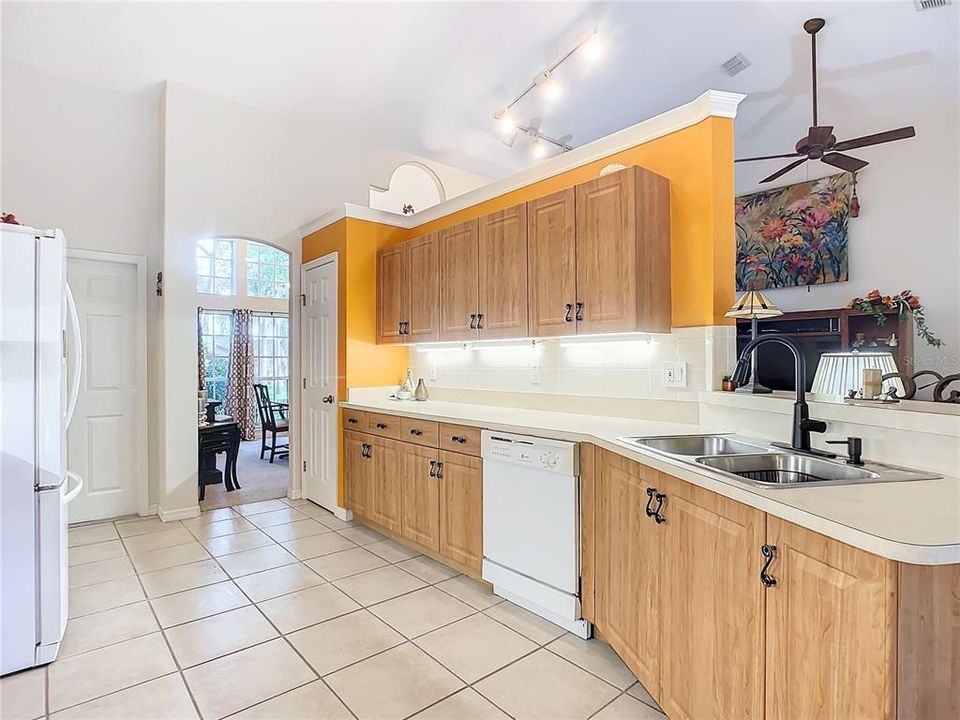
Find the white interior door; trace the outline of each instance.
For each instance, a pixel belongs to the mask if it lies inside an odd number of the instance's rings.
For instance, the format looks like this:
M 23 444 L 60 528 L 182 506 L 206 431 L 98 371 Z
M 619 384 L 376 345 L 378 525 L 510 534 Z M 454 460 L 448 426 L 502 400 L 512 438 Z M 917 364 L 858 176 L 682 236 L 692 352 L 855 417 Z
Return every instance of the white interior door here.
M 77 308 L 83 349 L 83 369 L 75 413 L 67 433 L 67 465 L 85 479 L 83 488 L 69 507 L 69 521 L 73 523 L 134 514 L 146 509 L 142 504 L 147 481 L 144 436 L 146 382 L 142 359 L 146 356 L 144 321 L 138 266 L 136 262 L 71 256 L 67 259 L 67 274 Z
M 337 508 L 338 462 L 337 416 L 338 350 L 337 320 L 338 310 L 338 271 L 336 253 L 303 271 L 301 281 L 303 304 L 301 311 L 301 367 L 303 376 L 301 402 L 301 439 L 303 466 L 302 480 L 303 496 L 332 511 Z

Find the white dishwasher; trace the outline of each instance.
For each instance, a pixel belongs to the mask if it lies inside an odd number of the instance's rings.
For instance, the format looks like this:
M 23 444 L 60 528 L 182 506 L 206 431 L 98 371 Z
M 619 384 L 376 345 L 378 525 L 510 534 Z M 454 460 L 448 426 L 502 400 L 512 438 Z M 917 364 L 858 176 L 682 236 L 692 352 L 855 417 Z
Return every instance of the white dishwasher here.
M 483 460 L 483 579 L 493 584 L 495 594 L 510 600 L 584 638 L 591 637 L 591 624 L 581 618 L 580 595 L 580 490 L 578 445 L 574 443 L 485 430 L 482 434 L 481 453 Z

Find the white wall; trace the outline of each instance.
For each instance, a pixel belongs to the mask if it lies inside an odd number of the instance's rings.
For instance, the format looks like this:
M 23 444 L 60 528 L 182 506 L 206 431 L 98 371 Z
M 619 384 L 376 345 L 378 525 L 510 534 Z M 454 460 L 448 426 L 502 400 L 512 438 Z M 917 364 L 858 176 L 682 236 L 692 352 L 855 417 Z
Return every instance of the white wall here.
M 2 159 L 0 166 L 0 201 L 5 212 L 14 212 L 22 223 L 40 227 L 63 228 L 69 247 L 147 256 L 148 283 L 161 268 L 160 187 L 160 86 L 119 93 L 4 61 L 2 68 Z M 148 289 L 148 459 L 151 505 L 157 502 L 158 423 L 157 418 L 159 375 L 158 302 L 151 285 Z
M 926 317 L 931 330 L 946 343 L 942 348 L 932 348 L 919 338 L 914 338 L 914 353 L 917 369 L 930 368 L 944 374 L 960 372 L 960 179 L 960 119 L 956 103 L 926 109 L 910 104 L 897 104 L 894 97 L 882 113 L 867 113 L 862 117 L 836 121 L 845 138 L 914 123 L 918 135 L 914 139 L 849 152 L 872 163 L 858 175 L 858 192 L 862 208 L 860 217 L 849 221 L 849 282 L 826 285 L 768 291 L 771 300 L 785 311 L 842 307 L 854 296 L 862 296 L 875 288 L 888 295 L 908 288 L 918 294 L 927 308 Z M 755 182 L 779 167 L 773 162 L 737 164 L 737 195 L 742 195 L 759 189 Z M 840 172 L 813 161 L 773 183 L 775 187 Z

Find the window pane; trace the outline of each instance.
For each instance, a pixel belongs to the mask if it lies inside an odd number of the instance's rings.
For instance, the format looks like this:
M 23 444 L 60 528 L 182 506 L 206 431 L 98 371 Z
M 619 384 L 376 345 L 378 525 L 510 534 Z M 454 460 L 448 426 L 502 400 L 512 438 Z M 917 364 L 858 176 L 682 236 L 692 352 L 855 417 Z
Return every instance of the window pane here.
M 197 291 L 200 293 L 205 293 L 210 294 L 213 290 L 213 279 L 207 276 L 198 275 L 197 282 Z
M 283 337 L 286 337 L 288 334 L 288 318 L 285 316 L 278 316 L 276 319 L 276 335 Z
M 288 359 L 285 357 L 278 357 L 275 361 L 275 371 L 277 376 L 286 376 L 289 374 L 288 365 Z
M 229 335 L 231 330 L 231 319 L 229 315 L 225 313 L 213 313 L 214 323 L 214 332 L 218 335 Z
M 208 257 L 212 257 L 214 250 L 214 245 L 213 240 L 207 239 L 198 241 L 198 255 L 202 254 Z
M 216 254 L 218 258 L 224 258 L 231 259 L 233 254 L 233 242 L 229 240 L 218 240 L 216 243 Z
M 215 293 L 221 295 L 233 295 L 232 283 L 231 279 L 217 278 L 215 281 Z

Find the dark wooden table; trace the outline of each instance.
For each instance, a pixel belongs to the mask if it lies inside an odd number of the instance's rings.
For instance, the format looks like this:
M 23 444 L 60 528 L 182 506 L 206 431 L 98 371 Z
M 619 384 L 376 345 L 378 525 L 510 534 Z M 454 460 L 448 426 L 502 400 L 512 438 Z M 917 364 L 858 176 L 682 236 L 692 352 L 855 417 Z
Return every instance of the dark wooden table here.
M 239 425 L 230 415 L 218 415 L 213 424 L 198 425 L 198 445 L 199 449 L 198 466 L 199 499 L 204 500 L 206 485 L 224 482 L 228 492 L 239 488 L 236 469 L 241 439 Z M 221 452 L 226 453 L 226 461 L 223 473 L 217 468 L 216 457 Z

